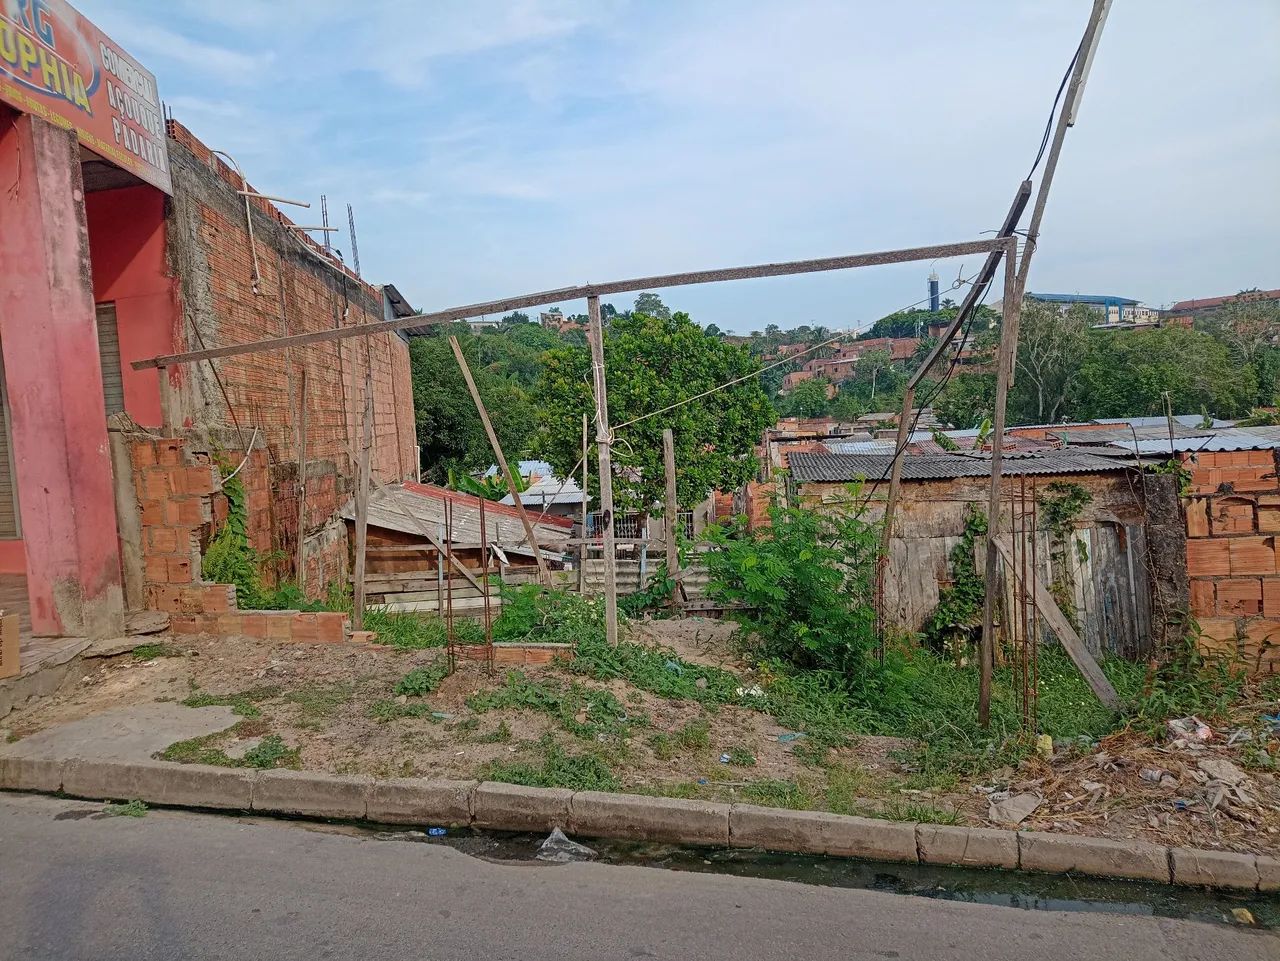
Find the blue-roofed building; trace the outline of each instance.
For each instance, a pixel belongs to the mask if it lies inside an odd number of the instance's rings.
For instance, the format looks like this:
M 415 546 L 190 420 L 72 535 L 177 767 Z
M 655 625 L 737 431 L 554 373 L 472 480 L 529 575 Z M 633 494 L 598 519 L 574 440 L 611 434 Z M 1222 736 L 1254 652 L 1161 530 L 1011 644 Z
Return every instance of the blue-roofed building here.
M 1113 295 L 1097 295 L 1054 293 L 1028 293 L 1024 297 L 1028 300 L 1058 305 L 1064 313 L 1073 306 L 1078 304 L 1100 311 L 1104 318 L 1102 326 L 1131 326 L 1154 325 L 1158 320 L 1158 312 L 1135 299 Z

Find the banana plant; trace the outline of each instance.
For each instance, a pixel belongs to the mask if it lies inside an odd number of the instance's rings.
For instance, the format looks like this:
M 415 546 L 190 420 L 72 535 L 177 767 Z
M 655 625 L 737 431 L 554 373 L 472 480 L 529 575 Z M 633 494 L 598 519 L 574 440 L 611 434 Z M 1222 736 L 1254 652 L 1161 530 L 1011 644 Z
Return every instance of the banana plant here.
M 505 478 L 501 472 L 488 476 L 477 477 L 451 469 L 448 472 L 448 482 L 450 487 L 456 491 L 489 500 L 499 501 L 509 493 Z M 521 474 L 516 461 L 510 461 L 508 464 L 518 492 L 523 492 L 529 488 L 528 479 Z

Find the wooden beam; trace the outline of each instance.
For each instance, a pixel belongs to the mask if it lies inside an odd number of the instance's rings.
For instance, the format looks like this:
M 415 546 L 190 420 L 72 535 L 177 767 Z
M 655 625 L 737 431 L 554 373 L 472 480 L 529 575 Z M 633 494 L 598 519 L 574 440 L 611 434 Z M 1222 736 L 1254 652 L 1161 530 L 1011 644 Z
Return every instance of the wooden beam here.
M 606 621 L 607 642 L 611 645 L 618 643 L 616 560 L 614 528 L 611 453 L 612 438 L 609 422 L 603 329 L 599 296 L 588 297 L 588 307 L 593 380 L 595 403 L 603 536 Z
M 372 335 L 522 309 L 528 307 L 620 293 L 734 280 L 798 274 L 947 258 L 987 252 L 998 248 L 1001 240 L 987 238 L 979 240 L 816 259 L 659 275 L 595 284 L 572 286 L 372 323 L 151 358 L 132 362 L 133 369 L 141 370 L 202 360 L 307 345 L 320 342 Z
M 362 631 L 365 600 L 365 580 L 368 514 L 374 410 L 371 362 L 366 362 L 365 399 L 357 484 L 355 496 L 355 533 L 356 537 L 352 624 L 353 630 Z
M 1036 608 L 1065 651 L 1075 664 L 1101 703 L 1117 712 L 1123 708 L 1123 702 L 1077 632 L 1072 627 L 1047 588 L 1037 578 L 1033 595 Z M 1004 561 L 1007 577 L 1021 579 L 1015 565 L 1011 544 L 1008 536 L 1002 536 L 995 541 L 997 550 Z M 1028 638 L 1029 643 L 1039 643 L 1037 638 Z
M 549 569 L 542 555 L 532 523 L 523 505 L 517 484 L 503 451 L 458 340 L 455 336 L 450 336 L 449 342 L 481 419 L 494 455 L 506 481 L 508 489 L 523 526 L 529 546 L 533 552 L 544 584 L 551 587 L 552 581 Z

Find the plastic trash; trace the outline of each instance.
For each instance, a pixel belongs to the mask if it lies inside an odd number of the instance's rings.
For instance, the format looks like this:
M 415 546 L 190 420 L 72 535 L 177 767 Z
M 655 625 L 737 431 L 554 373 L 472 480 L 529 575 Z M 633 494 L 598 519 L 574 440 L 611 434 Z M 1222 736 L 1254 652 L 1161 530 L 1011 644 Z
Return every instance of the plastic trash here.
M 1196 716 L 1189 716 L 1184 718 L 1170 719 L 1166 722 L 1171 737 L 1175 739 L 1184 739 L 1198 741 L 1206 741 L 1212 739 L 1214 735 L 1213 730 Z
M 677 660 L 667 660 L 664 665 L 666 670 L 678 675 L 683 673 L 683 666 Z
M 1041 734 L 1036 738 L 1035 745 L 1036 753 L 1045 759 L 1050 759 L 1053 755 L 1054 748 L 1052 736 L 1045 734 Z
M 596 851 L 570 839 L 557 826 L 543 842 L 535 856 L 537 860 L 554 863 L 567 863 L 585 861 L 594 859 L 597 855 Z
M 786 732 L 777 736 L 776 741 L 783 743 L 789 743 L 806 737 L 806 734 L 802 732 Z
M 442 837 L 448 834 L 447 828 L 441 827 L 429 827 L 426 834 L 431 837 Z
M 722 764 L 728 764 L 730 761 L 730 755 L 727 753 L 722 753 L 719 758 L 719 762 Z

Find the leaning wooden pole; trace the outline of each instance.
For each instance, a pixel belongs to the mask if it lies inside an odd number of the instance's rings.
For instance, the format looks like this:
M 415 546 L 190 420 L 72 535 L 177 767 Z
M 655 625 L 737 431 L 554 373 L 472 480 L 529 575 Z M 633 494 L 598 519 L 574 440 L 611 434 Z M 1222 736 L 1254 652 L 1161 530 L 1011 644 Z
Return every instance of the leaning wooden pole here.
M 663 440 L 665 483 L 665 502 L 666 554 L 667 576 L 674 581 L 670 600 L 671 609 L 679 609 L 679 557 L 677 536 L 678 518 L 677 484 L 673 432 L 671 428 L 663 429 Z
M 551 586 L 552 582 L 550 572 L 539 546 L 532 523 L 523 505 L 515 478 L 506 459 L 465 357 L 456 336 L 450 336 L 449 342 L 481 419 L 498 465 L 504 476 L 515 507 L 523 525 L 527 541 L 535 557 L 541 581 L 546 586 Z
M 1025 246 L 1015 276 L 1009 276 L 1013 257 L 1006 260 L 1001 339 L 992 434 L 992 459 L 989 497 L 984 612 L 979 654 L 980 676 L 978 719 L 983 727 L 989 725 L 994 646 L 994 588 L 998 555 L 999 507 L 1002 450 L 1007 394 L 1016 360 L 1018 323 L 1031 261 L 1067 129 L 1074 124 L 1087 70 L 1092 62 L 1111 0 L 1095 0 L 1073 68 L 1065 99 L 1059 112 L 1028 228 Z
M 358 474 L 355 498 L 355 543 L 352 627 L 355 631 L 363 630 L 363 618 L 365 606 L 365 585 L 368 515 L 371 467 L 371 453 L 374 425 L 374 406 L 371 362 L 366 366 L 365 395 L 361 444 L 359 452 Z
M 596 430 L 599 465 L 599 484 L 601 499 L 601 523 L 603 530 L 603 560 L 605 587 L 606 627 L 607 641 L 611 646 L 618 642 L 617 590 L 611 455 L 612 436 L 610 428 L 607 401 L 607 386 L 604 355 L 604 339 L 599 296 L 589 296 L 588 301 L 589 329 L 596 414 Z

